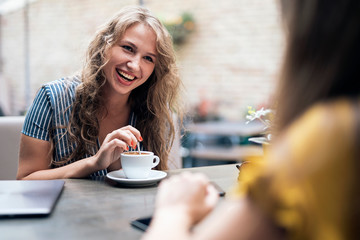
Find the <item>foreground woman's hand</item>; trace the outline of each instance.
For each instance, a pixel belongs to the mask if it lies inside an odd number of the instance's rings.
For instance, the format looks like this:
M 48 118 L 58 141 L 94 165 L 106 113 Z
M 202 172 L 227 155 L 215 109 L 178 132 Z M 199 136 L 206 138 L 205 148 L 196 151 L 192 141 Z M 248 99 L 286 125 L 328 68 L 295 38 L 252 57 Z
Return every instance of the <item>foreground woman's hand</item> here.
M 284 239 L 284 231 L 276 226 L 269 218 L 250 198 L 226 199 L 221 202 L 215 211 L 210 212 L 214 207 L 218 199 L 218 194 L 214 187 L 209 182 L 204 175 L 188 173 L 172 177 L 168 180 L 163 180 L 160 184 L 156 201 L 156 208 L 150 226 L 142 237 L 142 240 L 185 240 L 189 239 L 198 240 L 213 240 L 226 239 L 230 240 L 247 239 L 262 239 L 273 240 Z M 195 227 L 193 226 L 200 221 L 202 222 Z
M 216 189 L 212 186 L 207 178 L 202 174 L 193 174 L 184 172 L 185 173 L 171 177 L 171 178 L 164 180 L 160 183 L 156 201 L 155 212 L 150 227 L 142 239 L 170 239 L 167 237 L 172 236 L 172 239 L 187 239 L 191 227 L 205 217 L 215 206 L 219 198 Z
M 208 179 L 202 174 L 193 174 L 186 172 L 182 174 L 174 176 L 161 182 L 156 202 L 156 209 L 159 211 L 171 209 L 173 211 L 183 211 L 188 216 L 190 221 L 189 224 L 193 225 L 206 216 L 215 206 L 218 200 L 218 194 L 215 188 L 210 183 Z

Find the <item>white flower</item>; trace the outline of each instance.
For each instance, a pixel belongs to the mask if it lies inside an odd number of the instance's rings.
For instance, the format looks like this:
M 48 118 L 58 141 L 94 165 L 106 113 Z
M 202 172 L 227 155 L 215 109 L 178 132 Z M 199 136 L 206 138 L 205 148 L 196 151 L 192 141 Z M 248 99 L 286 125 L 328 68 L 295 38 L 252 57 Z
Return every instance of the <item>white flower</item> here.
M 263 119 L 263 117 L 265 117 L 269 114 L 274 112 L 270 109 L 264 109 L 263 106 L 260 110 L 256 111 L 255 110 L 255 109 L 249 106 L 248 109 L 248 114 L 246 117 L 247 120 L 249 120 L 245 123 L 247 124 L 252 121 L 256 119 L 258 119 L 265 124 L 265 129 L 269 128 L 271 123 L 270 120 L 266 119 Z
M 264 135 L 263 137 L 259 137 L 249 138 L 249 142 L 250 141 L 261 144 L 269 144 L 272 138 L 272 134 L 266 131 L 271 125 L 271 120 L 273 116 L 274 111 L 270 109 L 266 109 L 262 108 L 261 109 L 257 111 L 253 108 L 249 106 L 248 109 L 248 114 L 246 117 L 247 120 L 246 124 L 256 119 L 260 121 L 265 125 L 264 130 Z

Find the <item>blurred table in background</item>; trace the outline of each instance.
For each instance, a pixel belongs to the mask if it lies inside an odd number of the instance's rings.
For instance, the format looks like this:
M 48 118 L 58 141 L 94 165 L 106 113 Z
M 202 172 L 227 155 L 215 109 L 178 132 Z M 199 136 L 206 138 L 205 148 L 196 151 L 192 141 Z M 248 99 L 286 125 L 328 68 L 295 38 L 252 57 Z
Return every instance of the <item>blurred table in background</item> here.
M 206 134 L 226 136 L 242 136 L 244 137 L 258 135 L 263 132 L 264 126 L 262 123 L 254 121 L 248 124 L 244 121 L 235 122 L 221 121 L 212 121 L 214 122 L 191 123 L 186 126 L 186 131 L 196 134 Z
M 262 155 L 263 153 L 261 145 L 256 145 L 249 143 L 248 138 L 261 135 L 263 131 L 264 125 L 259 122 L 251 122 L 247 124 L 243 121 L 236 122 L 218 121 L 212 122 L 192 123 L 185 126 L 186 135 L 183 145 L 187 152 L 184 154 L 183 161 L 183 166 L 188 167 L 223 164 L 226 163 L 234 163 L 243 161 L 247 156 Z

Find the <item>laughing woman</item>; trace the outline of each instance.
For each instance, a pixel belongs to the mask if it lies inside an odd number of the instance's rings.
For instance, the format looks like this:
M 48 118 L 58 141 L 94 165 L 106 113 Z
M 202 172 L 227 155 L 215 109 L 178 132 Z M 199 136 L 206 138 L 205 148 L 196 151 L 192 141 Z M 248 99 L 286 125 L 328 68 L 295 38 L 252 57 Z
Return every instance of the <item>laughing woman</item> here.
M 95 178 L 121 168 L 120 153 L 134 147 L 141 141 L 141 148 L 154 152 L 161 160 L 158 169 L 167 169 L 168 158 L 175 135 L 174 112 L 181 116 L 181 105 L 178 100 L 181 84 L 177 71 L 171 38 L 162 23 L 143 7 L 127 7 L 122 10 L 107 23 L 100 28 L 88 48 L 86 60 L 81 74 L 51 82 L 42 86 L 38 92 L 27 114 L 22 131 L 17 179 Z

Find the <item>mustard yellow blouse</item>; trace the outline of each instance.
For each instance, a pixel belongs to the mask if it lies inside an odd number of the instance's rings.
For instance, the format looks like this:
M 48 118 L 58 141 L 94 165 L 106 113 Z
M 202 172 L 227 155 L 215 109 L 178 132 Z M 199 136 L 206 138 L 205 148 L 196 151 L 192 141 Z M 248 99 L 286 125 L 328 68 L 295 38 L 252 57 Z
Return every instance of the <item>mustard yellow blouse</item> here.
M 360 196 L 359 192 L 360 160 L 358 155 L 360 147 L 356 139 L 359 134 L 354 103 L 343 99 L 330 103 L 317 105 L 308 111 L 288 128 L 272 145 L 264 159 L 249 159 L 253 163 L 248 165 L 239 173 L 239 182 L 235 189 L 235 194 L 249 196 L 271 217 L 278 226 L 282 227 L 287 231 L 288 239 L 311 239 L 326 240 L 359 239 L 359 205 Z

